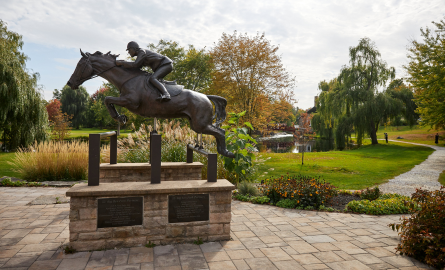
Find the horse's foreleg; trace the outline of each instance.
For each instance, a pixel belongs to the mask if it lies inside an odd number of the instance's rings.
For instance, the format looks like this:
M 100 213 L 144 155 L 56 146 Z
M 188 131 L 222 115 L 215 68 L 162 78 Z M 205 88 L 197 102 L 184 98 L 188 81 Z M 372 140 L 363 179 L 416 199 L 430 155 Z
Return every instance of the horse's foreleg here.
M 114 119 L 121 122 L 123 124 L 125 124 L 128 118 L 124 115 L 119 115 L 119 114 L 114 106 L 115 105 L 126 107 L 130 105 L 130 101 L 128 99 L 120 97 L 106 97 L 104 100 L 106 107 L 109 112 L 110 116 Z

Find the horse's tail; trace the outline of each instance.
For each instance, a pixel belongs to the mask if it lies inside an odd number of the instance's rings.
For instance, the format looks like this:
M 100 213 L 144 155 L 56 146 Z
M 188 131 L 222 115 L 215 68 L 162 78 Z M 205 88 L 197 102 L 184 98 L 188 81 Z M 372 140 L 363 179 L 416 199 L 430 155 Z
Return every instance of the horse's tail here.
M 227 100 L 224 98 L 219 96 L 213 95 L 207 95 L 208 99 L 213 102 L 213 103 L 215 107 L 215 112 L 213 116 L 213 119 L 216 119 L 216 121 L 213 125 L 216 127 L 219 127 L 222 122 L 226 119 L 226 113 L 225 108 L 227 105 Z

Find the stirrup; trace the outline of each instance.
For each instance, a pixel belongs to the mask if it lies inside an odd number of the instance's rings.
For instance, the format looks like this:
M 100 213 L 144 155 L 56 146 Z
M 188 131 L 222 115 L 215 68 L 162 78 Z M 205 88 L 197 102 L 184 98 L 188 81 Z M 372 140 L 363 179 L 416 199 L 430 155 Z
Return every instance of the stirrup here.
M 170 95 L 162 95 L 156 99 L 161 102 L 163 101 L 167 101 L 171 100 L 171 99 Z

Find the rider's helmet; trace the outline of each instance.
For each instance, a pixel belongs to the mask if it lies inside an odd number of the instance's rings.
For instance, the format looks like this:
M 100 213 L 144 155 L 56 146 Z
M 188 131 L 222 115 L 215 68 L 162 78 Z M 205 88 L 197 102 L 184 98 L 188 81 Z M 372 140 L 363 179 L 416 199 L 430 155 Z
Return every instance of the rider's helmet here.
M 134 41 L 130 41 L 127 45 L 127 49 L 126 49 L 127 51 L 131 48 L 139 49 L 140 48 L 138 44 L 139 43 L 137 43 Z

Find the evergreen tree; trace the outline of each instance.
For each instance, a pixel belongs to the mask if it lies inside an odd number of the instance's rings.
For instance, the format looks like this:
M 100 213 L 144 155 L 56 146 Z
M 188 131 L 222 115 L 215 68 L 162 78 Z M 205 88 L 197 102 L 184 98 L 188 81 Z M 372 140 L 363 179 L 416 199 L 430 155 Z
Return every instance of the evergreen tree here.
M 37 86 L 38 73 L 30 73 L 26 68 L 26 62 L 28 58 L 21 50 L 23 45 L 22 36 L 16 33 L 7 30 L 6 24 L 0 19 L 0 133 L 4 142 L 9 149 L 14 149 L 18 147 L 25 147 L 36 141 L 41 141 L 48 138 L 46 131 L 48 128 L 48 115 L 45 107 L 45 103 Z

